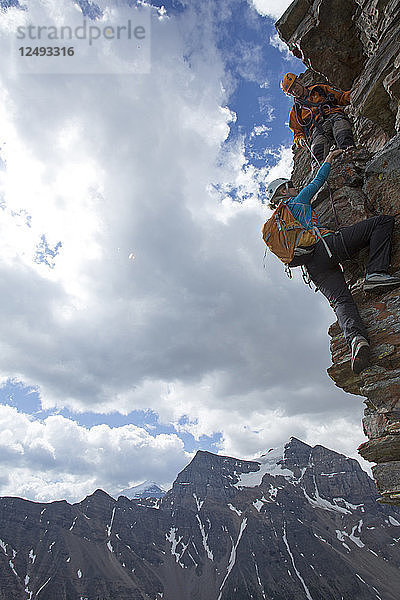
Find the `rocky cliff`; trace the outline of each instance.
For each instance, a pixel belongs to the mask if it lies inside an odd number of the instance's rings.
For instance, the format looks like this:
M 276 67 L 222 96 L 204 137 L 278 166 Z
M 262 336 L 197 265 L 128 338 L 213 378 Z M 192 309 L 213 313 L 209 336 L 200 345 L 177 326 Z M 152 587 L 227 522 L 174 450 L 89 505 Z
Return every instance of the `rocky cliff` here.
M 40 504 L 16 498 L 0 498 L 0 600 L 226 600 L 286 600 L 290 598 L 313 600 L 361 599 L 397 600 L 400 592 L 400 508 L 378 505 L 375 485 L 356 461 L 320 446 L 311 447 L 293 437 L 283 449 L 271 449 L 257 461 L 247 461 L 200 452 L 178 476 L 171 490 L 161 499 L 128 499 L 122 496 L 115 500 L 101 490 L 74 505 L 63 502 Z
M 349 113 L 353 120 L 357 149 L 339 158 L 332 169 L 330 185 L 340 225 L 350 224 L 375 214 L 386 213 L 397 217 L 393 240 L 392 273 L 398 274 L 400 270 L 400 18 L 400 0 L 295 0 L 276 25 L 279 34 L 293 52 L 308 67 L 302 78 L 305 84 L 327 81 L 343 89 L 352 89 Z M 383 502 L 400 504 L 400 289 L 387 293 L 364 294 L 361 284 L 364 275 L 365 255 L 344 265 L 344 271 L 369 332 L 372 344 L 372 365 L 357 377 L 351 372 L 349 350 L 337 325 L 330 327 L 332 364 L 328 372 L 335 384 L 350 393 L 363 396 L 366 406 L 363 427 L 369 441 L 360 446 L 359 451 L 364 458 L 375 463 L 373 474 Z M 308 150 L 294 150 L 294 178 L 298 186 L 308 182 L 311 166 Z M 322 189 L 314 202 L 324 222 L 337 229 L 328 189 Z

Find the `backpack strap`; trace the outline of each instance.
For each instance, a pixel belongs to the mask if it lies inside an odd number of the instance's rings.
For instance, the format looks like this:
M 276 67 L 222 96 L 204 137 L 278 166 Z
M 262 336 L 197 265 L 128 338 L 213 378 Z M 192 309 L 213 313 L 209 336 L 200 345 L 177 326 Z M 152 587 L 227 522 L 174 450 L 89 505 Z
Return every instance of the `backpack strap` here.
M 333 256 L 331 251 L 323 236 L 321 234 L 318 228 L 314 224 L 313 229 L 313 231 L 317 237 L 321 240 L 328 254 L 328 257 L 331 258 Z

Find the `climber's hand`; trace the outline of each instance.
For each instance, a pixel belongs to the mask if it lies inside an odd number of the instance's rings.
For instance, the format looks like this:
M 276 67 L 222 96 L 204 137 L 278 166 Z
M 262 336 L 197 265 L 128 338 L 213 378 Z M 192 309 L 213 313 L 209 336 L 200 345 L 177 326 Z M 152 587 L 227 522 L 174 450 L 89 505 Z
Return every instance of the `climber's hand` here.
M 336 149 L 334 150 L 329 152 L 324 161 L 325 162 L 331 163 L 335 158 L 341 154 L 342 154 L 343 150 L 341 149 Z

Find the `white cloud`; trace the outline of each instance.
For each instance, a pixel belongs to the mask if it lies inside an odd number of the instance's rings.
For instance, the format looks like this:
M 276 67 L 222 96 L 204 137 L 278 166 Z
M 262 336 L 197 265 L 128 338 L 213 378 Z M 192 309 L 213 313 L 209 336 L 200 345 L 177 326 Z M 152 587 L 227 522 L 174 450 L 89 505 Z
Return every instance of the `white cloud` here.
M 360 462 L 361 466 L 370 473 L 370 465 L 357 454 L 356 449 L 365 439 L 358 425 L 358 419 L 335 418 L 327 424 L 321 424 L 320 420 L 310 415 L 295 415 L 291 416 L 282 414 L 280 410 L 272 411 L 266 410 L 252 413 L 252 418 L 243 423 L 239 417 L 236 422 L 232 420 L 225 430 L 220 452 L 232 456 L 246 456 L 246 458 L 253 459 L 272 447 L 277 447 L 288 441 L 290 437 L 294 436 L 313 446 L 319 444 L 356 459 Z M 361 419 L 361 408 L 359 417 Z
M 273 129 L 272 128 L 265 125 L 261 125 L 259 126 L 255 126 L 252 131 L 251 134 L 251 138 L 252 138 L 260 136 L 268 136 L 269 132 Z
M 238 41 L 235 50 L 235 59 L 237 72 L 244 80 L 256 82 L 261 82 L 266 78 L 268 73 L 265 62 L 262 45 L 250 42 Z
M 76 501 L 99 487 L 112 494 L 131 485 L 137 484 L 149 477 L 167 486 L 175 478 L 178 469 L 183 468 L 190 458 L 183 448 L 183 442 L 174 434 L 162 434 L 151 436 L 145 429 L 130 425 L 112 428 L 104 424 L 87 428 L 80 426 L 72 420 L 59 415 L 51 416 L 40 422 L 10 406 L 0 406 L 0 464 L 2 472 L 8 471 L 8 479 L 0 488 L 1 495 L 16 495 L 39 501 L 49 501 L 61 499 Z
M 171 385 L 160 394 L 161 400 L 160 417 L 168 422 L 174 421 L 176 430 L 188 432 L 198 439 L 203 435 L 221 432 L 222 436 L 218 449 L 221 454 L 250 459 L 259 455 L 267 449 L 287 442 L 292 435 L 311 445 L 321 444 L 359 460 L 364 469 L 368 470 L 368 464 L 357 455 L 356 448 L 366 439 L 359 425 L 363 413 L 361 404 L 354 398 L 355 405 L 351 408 L 343 402 L 343 394 L 334 389 L 326 391 L 322 378 L 319 386 L 295 388 L 295 383 L 289 391 L 286 382 L 277 381 L 275 385 L 261 394 L 238 389 L 238 394 L 232 393 L 222 402 L 215 396 L 217 387 L 221 385 L 222 375 L 216 374 L 214 378 L 210 377 L 199 385 L 193 386 Z M 329 408 L 337 402 L 341 405 L 341 411 L 328 417 Z M 178 421 L 184 411 L 189 408 L 188 419 L 180 425 Z M 310 394 L 313 398 L 313 404 L 309 404 Z M 288 378 L 292 375 L 289 368 Z
M 282 147 L 274 154 L 278 159 L 276 163 L 272 168 L 268 170 L 267 179 L 267 184 L 277 178 L 289 178 L 293 167 L 293 155 L 291 147 Z
M 204 371 L 228 366 L 232 350 L 214 351 L 216 329 L 223 338 L 233 336 L 226 318 L 210 327 L 207 320 L 216 311 L 223 313 L 232 285 L 236 294 L 241 270 L 263 251 L 258 234 L 262 218 L 257 202 L 253 168 L 243 171 L 243 152 L 236 153 L 235 163 L 217 167 L 220 145 L 228 135 L 231 112 L 221 109 L 224 99 L 220 84 L 223 68 L 216 55 L 208 72 L 203 74 L 204 64 L 193 55 L 191 70 L 180 58 L 183 42 L 170 22 L 153 25 L 153 36 L 160 41 L 155 49 L 152 76 L 115 80 L 89 79 L 61 79 L 54 88 L 53 79 L 6 81 L 12 111 L 2 112 L 8 129 L 3 186 L 7 213 L 2 240 L 2 282 L 5 307 L 1 324 L 4 353 L 1 365 L 4 374 L 40 386 L 44 406 L 64 404 L 79 410 L 116 408 L 115 399 L 150 379 L 202 378 Z M 252 242 L 248 249 L 237 217 L 229 228 L 219 221 L 215 198 L 206 193 L 211 183 L 232 180 L 251 197 L 244 208 Z M 62 246 L 53 270 L 31 261 L 42 233 L 54 244 L 61 240 Z M 30 214 L 30 226 L 15 222 L 15 211 Z M 45 122 L 42 116 L 42 97 L 49 98 Z M 238 253 L 240 271 L 229 264 Z M 30 103 L 27 111 L 24 99 L 29 84 Z M 132 251 L 137 258 L 134 262 L 127 260 Z
M 251 3 L 258 12 L 263 16 L 267 16 L 271 18 L 276 20 L 280 18 L 284 13 L 288 7 L 292 4 L 293 0 L 250 0 Z
M 270 37 L 270 44 L 281 52 L 285 60 L 289 61 L 293 59 L 293 55 L 288 46 L 281 39 L 278 34 L 279 33 L 275 33 L 274 35 Z

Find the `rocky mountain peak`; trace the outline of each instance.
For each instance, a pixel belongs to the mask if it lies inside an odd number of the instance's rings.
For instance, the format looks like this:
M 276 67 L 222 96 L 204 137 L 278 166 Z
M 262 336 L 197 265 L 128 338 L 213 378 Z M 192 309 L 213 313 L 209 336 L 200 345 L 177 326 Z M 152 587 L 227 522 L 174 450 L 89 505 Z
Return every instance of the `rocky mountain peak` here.
M 311 446 L 298 439 L 295 437 L 291 437 L 285 445 L 285 449 L 284 456 L 286 464 L 290 464 L 291 461 L 298 466 L 303 466 L 308 464 L 310 454 L 312 450 Z
M 163 503 L 169 502 L 173 497 L 175 502 L 189 498 L 191 503 L 194 491 L 200 494 L 203 498 L 207 497 L 212 498 L 216 501 L 231 497 L 233 493 L 232 486 L 239 481 L 241 473 L 247 473 L 259 470 L 259 463 L 255 461 L 240 460 L 229 457 L 218 455 L 205 451 L 198 451 L 190 463 L 179 474 L 170 491 L 166 494 Z
M 118 495 L 126 497 L 130 499 L 141 498 L 161 498 L 165 495 L 165 491 L 161 488 L 160 488 L 156 482 L 147 480 L 141 484 L 120 491 Z

